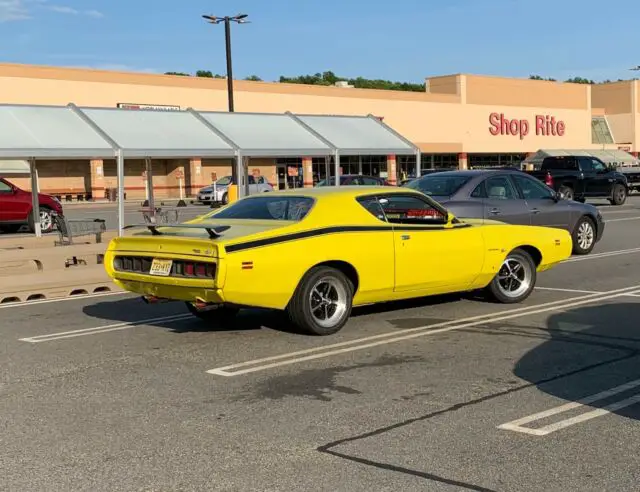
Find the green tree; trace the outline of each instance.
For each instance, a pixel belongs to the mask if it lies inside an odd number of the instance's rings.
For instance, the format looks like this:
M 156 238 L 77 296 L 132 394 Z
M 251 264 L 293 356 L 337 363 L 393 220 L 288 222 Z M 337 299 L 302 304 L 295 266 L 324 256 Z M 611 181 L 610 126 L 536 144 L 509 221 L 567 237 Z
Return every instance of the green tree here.
M 190 74 L 182 72 L 166 72 L 163 74 L 167 75 L 184 76 L 190 76 Z
M 251 75 L 247 77 L 243 80 L 252 81 L 264 81 L 259 76 L 255 75 Z
M 282 83 L 286 83 L 327 86 L 332 86 L 340 81 L 344 81 L 356 88 L 421 92 L 425 92 L 425 83 L 420 83 L 400 82 L 381 79 L 368 79 L 363 77 L 349 78 L 337 76 L 333 71 L 325 71 L 325 72 L 308 75 L 302 75 L 295 77 L 291 77 L 281 76 L 279 80 Z

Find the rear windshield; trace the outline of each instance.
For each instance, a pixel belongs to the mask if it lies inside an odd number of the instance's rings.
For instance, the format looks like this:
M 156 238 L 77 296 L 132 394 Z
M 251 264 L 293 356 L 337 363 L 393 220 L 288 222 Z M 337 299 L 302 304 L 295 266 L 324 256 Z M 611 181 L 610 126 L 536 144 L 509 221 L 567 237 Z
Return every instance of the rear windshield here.
M 427 195 L 440 196 L 450 196 L 454 194 L 466 183 L 472 178 L 468 176 L 451 175 L 447 176 L 436 173 L 434 173 L 409 182 L 405 186 L 409 188 L 417 190 Z
M 216 213 L 211 214 L 208 218 L 229 219 L 273 220 L 300 221 L 307 215 L 313 204 L 314 200 L 308 197 L 282 196 L 261 196 L 257 197 L 251 197 L 240 200 L 232 204 Z

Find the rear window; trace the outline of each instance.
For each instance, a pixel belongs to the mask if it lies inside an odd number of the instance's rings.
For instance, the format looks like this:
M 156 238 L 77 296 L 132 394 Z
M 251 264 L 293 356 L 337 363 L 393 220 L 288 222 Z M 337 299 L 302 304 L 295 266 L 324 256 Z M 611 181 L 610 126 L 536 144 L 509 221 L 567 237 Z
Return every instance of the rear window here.
M 217 212 L 210 215 L 209 218 L 226 219 L 272 220 L 299 221 L 306 216 L 313 205 L 314 200 L 308 197 L 282 196 L 261 196 L 257 197 L 251 197 L 240 200 Z
M 548 157 L 544 158 L 542 163 L 541 170 L 577 170 L 577 164 L 575 158 L 570 156 L 565 157 Z
M 465 184 L 472 178 L 470 176 L 450 175 L 448 176 L 434 173 L 415 180 L 411 181 L 405 185 L 408 188 L 417 190 L 427 195 L 438 196 L 450 196 L 454 194 Z

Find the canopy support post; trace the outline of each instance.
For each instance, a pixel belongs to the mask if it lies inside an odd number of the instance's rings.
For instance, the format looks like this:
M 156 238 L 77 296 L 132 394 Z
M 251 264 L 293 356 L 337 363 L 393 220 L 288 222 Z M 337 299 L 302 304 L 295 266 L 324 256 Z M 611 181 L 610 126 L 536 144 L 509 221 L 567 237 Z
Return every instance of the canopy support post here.
M 250 158 L 248 157 L 243 157 L 243 173 L 245 178 L 244 183 L 245 183 L 244 188 L 244 196 L 249 196 L 250 193 L 249 188 L 249 183 L 248 179 L 249 175 L 249 162 Z
M 421 169 L 422 165 L 421 158 L 421 152 L 419 149 L 416 153 L 416 178 L 419 178 L 421 175 Z
M 120 237 L 124 235 L 124 190 L 125 186 L 124 179 L 124 156 L 121 149 L 116 150 L 117 168 L 117 182 L 118 216 L 118 236 Z
M 153 173 L 152 158 L 145 158 L 146 179 L 147 183 L 146 184 L 148 192 L 148 201 L 152 216 L 155 218 L 155 201 L 154 196 L 153 177 Z
M 338 150 L 336 150 L 335 153 L 335 160 L 334 164 L 335 172 L 335 186 L 340 186 L 340 178 L 341 174 L 340 169 L 341 165 L 340 160 L 340 154 Z
M 34 227 L 34 231 L 37 238 L 42 236 L 40 214 L 40 210 L 38 194 L 39 192 L 38 175 L 35 158 L 30 158 L 29 160 L 31 184 L 32 204 L 32 211 Z
M 237 150 L 235 161 L 236 181 L 235 183 L 237 187 L 237 198 L 239 199 L 244 196 L 244 185 L 243 187 L 244 168 L 243 157 L 241 152 Z

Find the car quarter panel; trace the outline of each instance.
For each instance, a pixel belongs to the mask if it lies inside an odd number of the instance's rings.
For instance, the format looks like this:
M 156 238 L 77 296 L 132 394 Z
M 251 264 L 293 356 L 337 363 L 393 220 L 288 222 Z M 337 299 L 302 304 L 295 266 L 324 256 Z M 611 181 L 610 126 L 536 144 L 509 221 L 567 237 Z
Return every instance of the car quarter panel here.
M 394 281 L 394 255 L 393 232 L 389 227 L 355 225 L 353 226 L 341 225 L 314 228 L 291 234 L 286 234 L 255 242 L 249 241 L 230 244 L 225 247 L 226 277 L 224 287 L 225 299 L 232 303 L 279 309 L 285 308 L 299 283 L 306 273 L 316 265 L 329 264 L 349 271 L 350 267 L 356 271 L 357 287 L 353 302 L 354 306 L 383 299 L 392 292 Z

